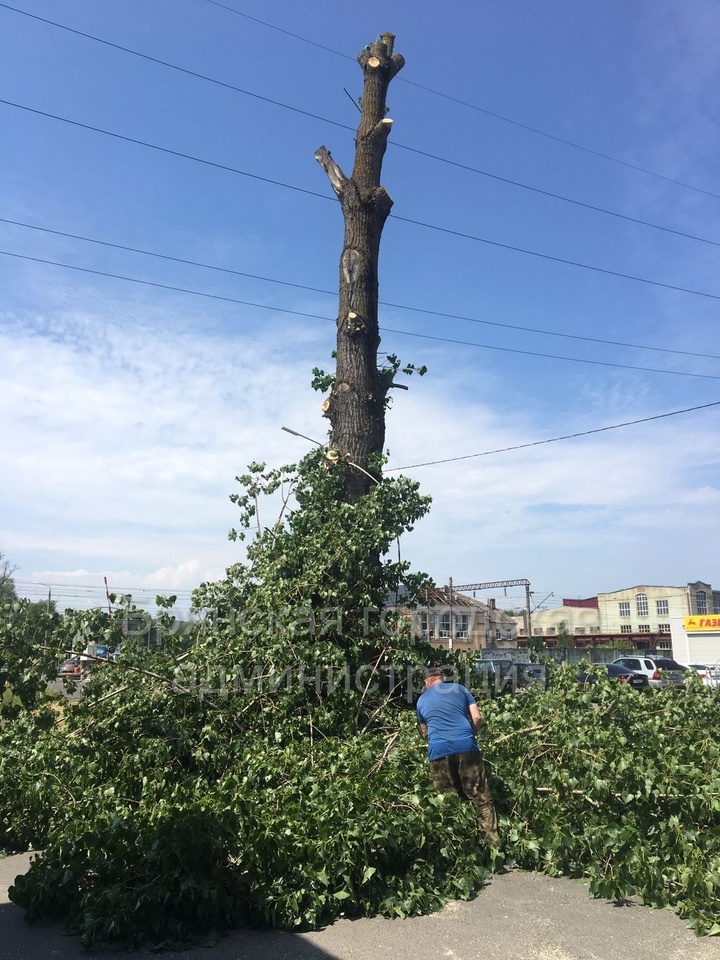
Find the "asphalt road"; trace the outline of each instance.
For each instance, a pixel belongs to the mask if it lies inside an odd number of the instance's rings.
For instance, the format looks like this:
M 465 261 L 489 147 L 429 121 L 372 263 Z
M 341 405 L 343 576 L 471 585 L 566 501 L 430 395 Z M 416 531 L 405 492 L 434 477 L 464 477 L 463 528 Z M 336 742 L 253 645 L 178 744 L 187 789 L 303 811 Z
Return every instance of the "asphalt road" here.
M 587 884 L 514 870 L 495 878 L 474 901 L 453 903 L 437 914 L 399 921 L 379 918 L 337 922 L 323 931 L 301 934 L 277 932 L 238 931 L 211 948 L 198 948 L 169 955 L 175 960 L 398 960 L 720 960 L 720 938 L 698 938 L 671 911 L 660 911 L 632 904 L 618 905 L 589 898 Z M 15 960 L 76 960 L 127 954 L 114 948 L 86 952 L 74 939 L 64 935 L 58 924 L 44 923 L 29 927 L 24 922 L 24 912 L 7 900 L 7 889 L 17 875 L 28 869 L 28 854 L 0 860 L 0 957 Z

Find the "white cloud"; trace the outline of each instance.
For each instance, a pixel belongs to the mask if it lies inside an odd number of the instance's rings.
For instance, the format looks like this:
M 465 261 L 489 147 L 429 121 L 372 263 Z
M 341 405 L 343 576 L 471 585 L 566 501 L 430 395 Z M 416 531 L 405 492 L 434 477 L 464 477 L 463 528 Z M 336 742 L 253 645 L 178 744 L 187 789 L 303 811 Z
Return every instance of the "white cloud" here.
M 227 495 L 237 488 L 234 479 L 251 460 L 265 460 L 274 465 L 299 458 L 309 445 L 279 430 L 284 424 L 319 440 L 326 436 L 319 396 L 308 389 L 310 367 L 330 351 L 328 333 L 300 323 L 275 323 L 271 331 L 240 339 L 226 332 L 208 335 L 154 314 L 152 324 L 140 325 L 113 302 L 101 312 L 59 311 L 48 320 L 8 318 L 0 343 L 6 357 L 5 436 L 0 456 L 0 483 L 6 513 L 0 535 L 3 551 L 20 561 L 29 581 L 83 585 L 98 593 L 107 575 L 111 590 L 188 591 L 202 580 L 215 579 L 244 554 L 241 545 L 226 540 L 236 515 Z M 586 587 L 579 572 L 576 591 L 591 593 L 608 585 L 594 582 L 599 568 L 616 570 L 613 550 L 632 550 L 643 541 L 654 551 L 660 528 L 678 538 L 700 508 L 713 509 L 718 489 L 695 471 L 713 469 L 704 419 L 688 416 L 572 440 L 410 470 L 435 501 L 431 513 L 406 540 L 404 555 L 440 580 L 454 574 L 464 579 L 540 576 L 553 569 L 569 583 L 577 569 L 571 554 L 594 553 Z M 590 386 L 586 414 L 566 412 L 561 425 L 546 421 L 547 414 L 472 398 L 431 373 L 397 396 L 387 419 L 391 468 L 494 450 L 621 421 L 629 399 L 623 390 Z M 476 360 L 464 367 L 455 359 L 452 368 L 460 384 L 479 373 Z M 668 558 L 666 580 L 683 580 L 686 568 Z M 447 369 L 440 349 L 430 369 Z M 700 562 L 700 574 L 710 576 L 707 558 Z M 640 413 L 636 395 L 633 419 Z

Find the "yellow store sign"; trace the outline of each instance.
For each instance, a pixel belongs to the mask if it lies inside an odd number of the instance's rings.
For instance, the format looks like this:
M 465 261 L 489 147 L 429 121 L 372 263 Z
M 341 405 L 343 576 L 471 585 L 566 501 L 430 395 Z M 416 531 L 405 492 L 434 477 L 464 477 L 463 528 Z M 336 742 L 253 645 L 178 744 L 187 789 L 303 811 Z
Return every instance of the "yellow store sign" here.
M 684 628 L 687 633 L 692 632 L 720 632 L 720 616 L 701 616 L 697 615 L 684 618 Z

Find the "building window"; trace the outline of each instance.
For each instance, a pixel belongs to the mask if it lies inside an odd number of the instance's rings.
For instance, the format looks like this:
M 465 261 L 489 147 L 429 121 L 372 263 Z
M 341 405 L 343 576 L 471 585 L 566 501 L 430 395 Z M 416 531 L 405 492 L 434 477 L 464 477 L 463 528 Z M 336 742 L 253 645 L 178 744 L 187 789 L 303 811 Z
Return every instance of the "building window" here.
M 439 626 L 438 637 L 446 639 L 450 637 L 450 613 L 445 613 L 439 616 Z
M 638 632 L 641 633 L 650 633 L 650 625 L 648 624 L 639 624 L 638 628 Z
M 501 641 L 502 639 L 502 633 L 501 629 L 497 628 L 495 637 L 497 641 Z
M 657 650 L 671 650 L 671 642 L 668 640 L 659 640 L 657 644 Z
M 705 591 L 697 591 L 696 598 L 697 614 L 702 615 L 707 614 L 707 596 Z
M 462 615 L 455 615 L 455 637 L 459 639 L 468 639 L 468 630 L 469 616 L 464 614 Z
M 670 624 L 658 624 L 658 632 L 661 634 L 670 634 L 671 631 Z
M 630 634 L 632 631 L 632 626 L 629 624 L 622 624 L 620 628 L 620 632 L 623 634 Z
M 636 595 L 636 607 L 638 616 L 648 616 L 648 603 L 647 594 L 641 593 Z
M 656 600 L 656 612 L 658 616 L 668 615 L 669 611 L 669 605 L 667 600 Z
M 546 633 L 548 636 L 555 635 L 556 631 L 557 630 L 553 627 L 550 627 L 546 628 Z
M 419 618 L 420 633 L 422 637 L 427 637 L 431 631 L 432 625 L 431 616 L 427 613 L 420 613 Z
M 575 628 L 575 634 L 584 634 L 585 632 L 585 627 L 583 626 L 578 626 L 576 627 Z
M 713 598 L 713 614 L 720 614 L 720 596 L 718 596 Z
M 630 601 L 623 601 L 619 603 L 619 617 L 630 617 Z

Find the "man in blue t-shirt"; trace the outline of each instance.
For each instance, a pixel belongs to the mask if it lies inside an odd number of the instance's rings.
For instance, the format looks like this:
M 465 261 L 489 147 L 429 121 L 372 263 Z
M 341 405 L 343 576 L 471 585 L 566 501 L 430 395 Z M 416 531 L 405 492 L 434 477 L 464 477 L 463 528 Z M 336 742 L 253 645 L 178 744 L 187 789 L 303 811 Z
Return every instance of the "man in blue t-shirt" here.
M 428 739 L 428 757 L 431 777 L 436 788 L 442 792 L 455 790 L 461 797 L 471 800 L 476 807 L 480 824 L 491 847 L 496 848 L 500 845 L 497 818 L 481 754 L 475 736 L 481 722 L 481 715 L 473 695 L 461 683 L 443 683 L 442 667 L 430 667 L 425 672 L 425 691 L 417 701 L 417 715 L 422 735 Z

